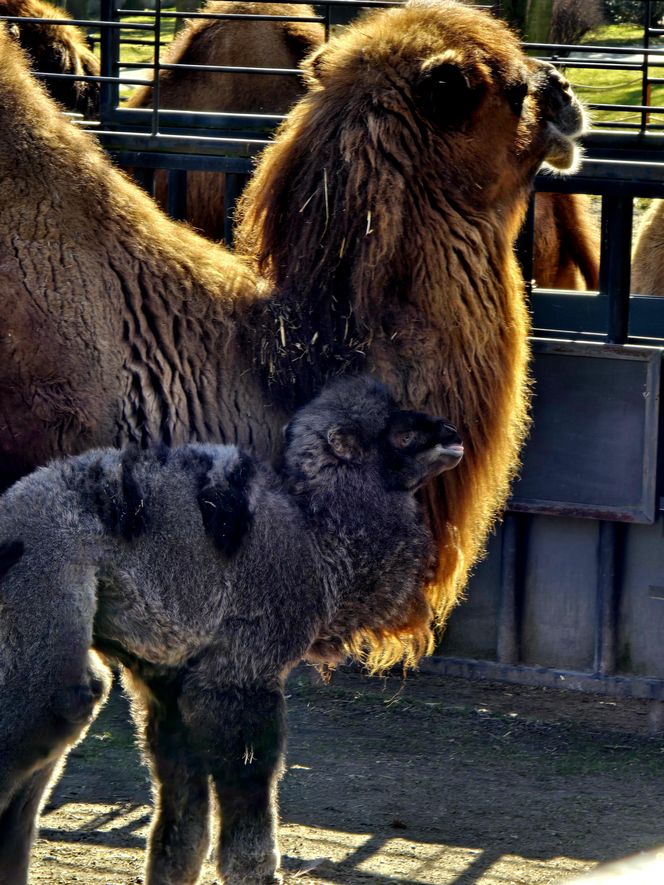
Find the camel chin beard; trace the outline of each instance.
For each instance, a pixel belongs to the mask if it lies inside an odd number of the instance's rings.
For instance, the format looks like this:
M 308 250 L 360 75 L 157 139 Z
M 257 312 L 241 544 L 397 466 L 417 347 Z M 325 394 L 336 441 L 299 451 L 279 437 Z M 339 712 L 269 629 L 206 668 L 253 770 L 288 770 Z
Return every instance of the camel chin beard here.
M 569 134 L 562 131 L 552 123 L 548 123 L 549 144 L 542 165 L 543 169 L 550 172 L 568 174 L 574 174 L 579 170 L 583 157 L 583 150 L 578 140 L 586 130 L 585 124 L 580 126 L 578 130 Z

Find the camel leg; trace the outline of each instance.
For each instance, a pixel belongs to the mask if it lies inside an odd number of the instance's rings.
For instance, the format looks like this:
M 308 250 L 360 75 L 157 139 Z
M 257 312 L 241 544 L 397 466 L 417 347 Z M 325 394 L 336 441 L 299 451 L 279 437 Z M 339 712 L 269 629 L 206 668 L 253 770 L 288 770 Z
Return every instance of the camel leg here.
M 35 834 L 38 815 L 42 802 L 58 764 L 57 760 L 33 773 L 14 794 L 5 809 L 0 815 L 0 885 L 27 885 L 30 853 Z
M 209 844 L 209 786 L 207 772 L 202 762 L 195 758 L 177 705 L 178 687 L 171 681 L 132 673 L 127 682 L 133 697 L 133 714 L 143 732 L 144 749 L 150 765 L 156 796 L 156 809 L 149 839 L 146 879 L 147 885 L 196 885 Z
M 225 885 L 270 885 L 283 881 L 277 871 L 280 859 L 277 843 L 277 785 L 282 769 L 285 738 L 285 703 L 280 686 L 236 687 L 215 690 L 207 688 L 209 681 L 195 675 L 185 682 L 181 703 L 185 721 L 190 729 L 199 754 L 204 758 L 212 776 L 220 807 L 221 825 L 218 865 Z

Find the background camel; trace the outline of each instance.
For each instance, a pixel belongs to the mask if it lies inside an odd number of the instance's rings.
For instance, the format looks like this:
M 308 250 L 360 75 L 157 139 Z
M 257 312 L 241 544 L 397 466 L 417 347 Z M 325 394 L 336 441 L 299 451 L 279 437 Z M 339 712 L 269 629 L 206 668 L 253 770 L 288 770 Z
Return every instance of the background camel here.
M 8 29 L 28 55 L 33 69 L 45 73 L 62 73 L 74 75 L 99 76 L 100 68 L 98 59 L 89 48 L 84 34 L 75 26 L 50 24 L 46 22 L 12 22 Z M 43 81 L 51 95 L 69 110 L 78 112 L 87 117 L 95 117 L 99 107 L 99 83 L 71 79 L 48 78 Z M 41 0 L 0 0 L 0 15 L 41 18 L 58 20 L 71 18 L 66 11 Z
M 291 21 L 229 20 L 191 19 L 169 47 L 163 60 L 168 63 L 265 67 L 295 69 L 308 53 L 322 44 L 324 37 L 324 26 L 315 23 Z M 235 113 L 285 114 L 304 91 L 302 78 L 291 75 L 253 75 L 167 70 L 160 73 L 160 108 Z M 223 239 L 225 212 L 225 176 L 219 173 L 190 172 L 187 177 L 187 221 L 211 239 Z M 210 0 L 200 11 L 219 13 L 279 15 L 295 18 L 315 16 L 313 7 L 296 4 L 264 4 Z M 142 87 L 129 98 L 127 107 L 144 108 L 152 106 L 152 88 Z M 155 176 L 155 196 L 162 206 L 166 205 L 167 172 L 157 172 Z
M 234 255 L 168 220 L 148 197 L 113 168 L 90 136 L 69 125 L 29 74 L 25 58 L 3 31 L 0 46 L 0 330 L 0 462 L 5 483 L 55 455 L 100 445 L 203 440 L 238 442 L 265 456 L 278 451 L 285 419 L 330 376 L 364 367 L 376 372 L 408 407 L 450 415 L 466 442 L 466 458 L 453 477 L 433 483 L 428 495 L 439 555 L 438 571 L 429 591 L 431 613 L 443 618 L 456 599 L 507 494 L 527 427 L 528 318 L 513 244 L 522 223 L 533 176 L 544 159 L 561 169 L 573 166 L 583 115 L 567 84 L 552 67 L 527 58 L 505 24 L 472 7 L 448 2 L 396 8 L 368 15 L 318 52 L 307 67 L 309 88 L 264 154 L 244 200 L 240 237 L 245 255 Z M 430 624 L 423 614 L 404 611 L 400 622 L 367 639 L 373 666 L 416 657 L 430 646 Z
M 171 64 L 247 65 L 297 68 L 309 52 L 324 42 L 324 27 L 312 23 L 249 21 L 215 21 L 194 19 L 187 22 L 184 29 L 168 48 L 164 60 Z M 586 196 L 549 193 L 542 193 L 537 196 L 533 261 L 533 275 L 537 285 L 544 288 L 597 289 L 599 285 L 599 235 Z M 160 106 L 169 109 L 247 113 L 285 114 L 303 91 L 302 81 L 297 77 L 217 74 L 184 70 L 167 70 L 160 75 Z M 188 177 L 187 218 L 194 227 L 213 239 L 222 239 L 224 232 L 224 175 L 189 172 Z M 293 4 L 265 4 L 211 0 L 200 11 L 241 14 L 270 14 L 308 17 L 315 14 L 312 7 Z M 144 86 L 130 98 L 128 107 L 150 107 L 152 90 Z M 155 177 L 155 195 L 161 205 L 166 206 L 166 173 L 158 172 Z
M 543 288 L 578 289 L 598 290 L 599 286 L 599 266 L 600 246 L 599 231 L 590 207 L 590 200 L 586 195 L 549 193 L 537 193 L 535 207 L 535 228 L 533 250 L 533 274 L 536 285 Z
M 637 230 L 636 241 L 632 258 L 631 291 L 638 294 L 649 295 L 664 295 L 664 201 L 654 199 L 643 217 Z

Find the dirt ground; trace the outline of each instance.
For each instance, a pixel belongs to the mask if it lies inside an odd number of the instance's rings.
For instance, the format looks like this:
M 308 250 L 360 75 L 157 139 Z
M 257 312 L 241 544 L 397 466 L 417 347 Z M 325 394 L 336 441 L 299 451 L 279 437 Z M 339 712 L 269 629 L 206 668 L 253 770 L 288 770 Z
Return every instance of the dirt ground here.
M 328 687 L 319 683 L 313 671 L 300 669 L 288 683 L 290 735 L 287 772 L 282 783 L 280 836 L 288 882 L 352 885 L 472 885 L 546 885 L 564 880 L 599 863 L 664 843 L 662 796 L 664 777 L 664 740 L 649 735 L 656 718 L 646 702 L 610 700 L 554 691 L 469 682 L 424 675 L 373 681 L 352 673 L 337 673 Z M 135 748 L 124 699 L 117 690 L 84 742 L 73 751 L 64 775 L 46 807 L 35 851 L 30 883 L 105 885 L 142 883 L 145 838 L 150 814 L 149 782 Z M 216 881 L 211 862 L 201 880 L 207 885 Z

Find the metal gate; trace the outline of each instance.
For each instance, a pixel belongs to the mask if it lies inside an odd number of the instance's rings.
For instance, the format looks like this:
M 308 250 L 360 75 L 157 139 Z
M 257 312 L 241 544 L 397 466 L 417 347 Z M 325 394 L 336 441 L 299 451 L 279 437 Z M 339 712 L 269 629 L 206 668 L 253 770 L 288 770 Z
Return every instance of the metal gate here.
M 642 47 L 528 44 L 531 52 L 565 67 L 568 78 L 583 70 L 622 71 L 640 84 L 637 103 L 591 103 L 591 110 L 606 117 L 586 140 L 586 158 L 579 174 L 569 179 L 540 175 L 537 190 L 598 195 L 601 200 L 601 266 L 599 294 L 529 288 L 533 317 L 535 378 L 534 425 L 507 514 L 490 542 L 488 556 L 476 569 L 463 603 L 453 614 L 437 655 L 423 666 L 441 672 L 571 687 L 664 700 L 664 558 L 660 386 L 661 353 L 664 346 L 664 299 L 630 294 L 630 258 L 634 199 L 664 196 L 664 109 L 653 99 L 664 80 L 663 23 L 655 20 L 656 4 L 643 0 Z M 224 173 L 226 192 L 225 240 L 232 241 L 232 207 L 251 168 L 251 157 L 264 146 L 281 116 L 274 114 L 205 113 L 162 109 L 159 102 L 159 72 L 175 67 L 163 61 L 164 33 L 193 14 L 155 4 L 153 9 L 120 9 L 116 0 L 101 0 L 99 18 L 61 22 L 84 27 L 101 54 L 100 76 L 78 77 L 101 84 L 99 119 L 75 121 L 95 132 L 120 165 L 132 167 L 145 189 L 153 191 L 155 170 L 168 170 L 167 210 L 178 220 L 186 216 L 187 173 L 195 171 Z M 343 26 L 360 7 L 400 5 L 396 3 L 329 0 L 307 19 L 329 30 Z M 124 108 L 121 91 L 145 81 L 154 83 L 152 108 Z M 299 71 L 238 66 L 201 67 L 221 77 L 241 74 L 299 76 Z M 519 247 L 526 278 L 531 277 L 533 211 Z M 149 61 L 128 62 L 121 57 L 126 45 L 145 47 Z M 196 13 L 202 17 L 233 19 L 244 15 Z M 45 79 L 71 75 L 41 73 Z M 257 15 L 250 18 L 274 20 L 279 17 Z

